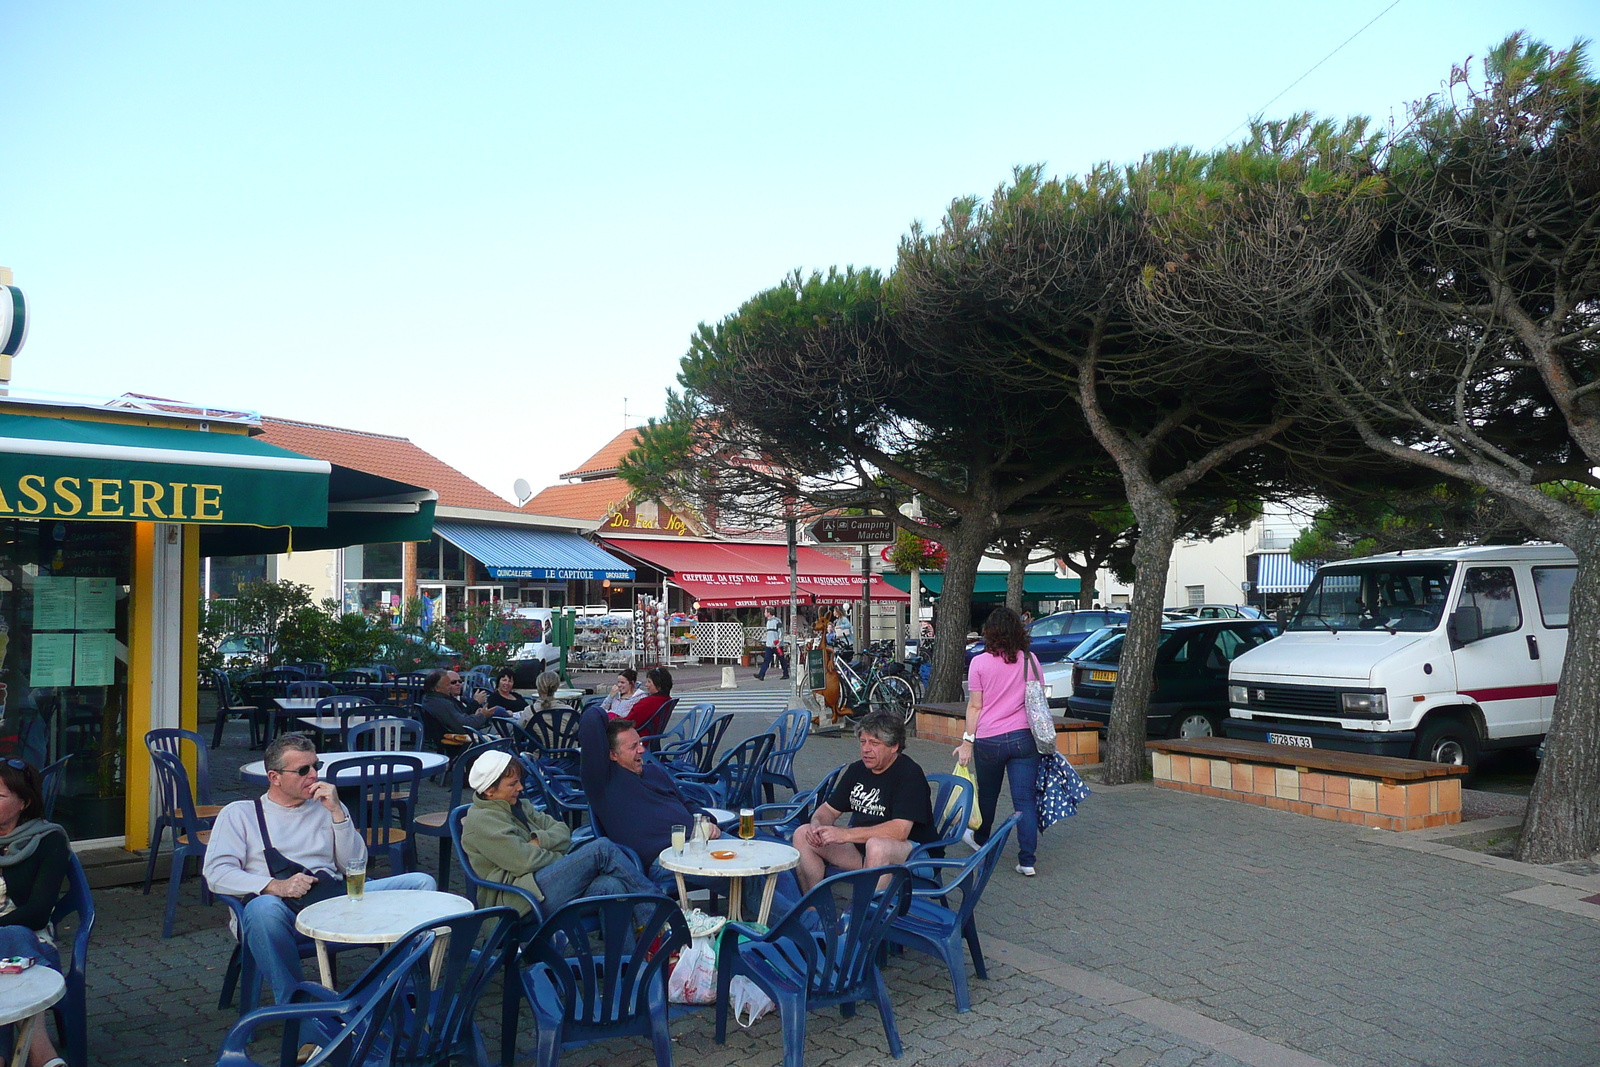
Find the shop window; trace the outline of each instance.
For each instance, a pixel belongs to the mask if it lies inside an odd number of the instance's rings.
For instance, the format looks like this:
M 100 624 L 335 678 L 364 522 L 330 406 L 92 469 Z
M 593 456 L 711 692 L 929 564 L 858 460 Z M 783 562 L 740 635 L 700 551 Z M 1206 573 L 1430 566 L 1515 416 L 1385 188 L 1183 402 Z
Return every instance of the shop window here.
M 0 756 L 23 759 L 40 768 L 70 755 L 55 818 L 75 841 L 123 835 L 126 797 L 128 596 L 132 579 L 132 524 L 92 522 L 76 523 L 0 519 L 0 680 L 5 683 L 4 714 L 0 721 Z
M 441 556 L 441 570 L 442 580 L 449 581 L 466 581 L 465 569 L 467 557 L 460 548 L 435 536 L 435 541 L 440 542 Z
M 402 576 L 402 544 L 395 543 L 347 547 L 344 551 L 344 572 L 347 580 L 382 580 L 399 581 Z
M 241 587 L 248 583 L 266 581 L 268 577 L 268 557 L 264 555 L 254 556 L 225 556 L 211 557 L 209 561 L 209 579 L 208 594 L 210 598 L 235 599 L 239 596 Z

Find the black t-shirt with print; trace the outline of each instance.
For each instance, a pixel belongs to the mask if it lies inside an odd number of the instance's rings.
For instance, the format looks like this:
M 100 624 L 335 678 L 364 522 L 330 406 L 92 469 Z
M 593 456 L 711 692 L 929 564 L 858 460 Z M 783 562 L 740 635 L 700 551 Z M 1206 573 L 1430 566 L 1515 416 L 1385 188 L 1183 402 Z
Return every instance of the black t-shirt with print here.
M 880 775 L 869 771 L 861 761 L 856 761 L 844 771 L 827 803 L 838 812 L 851 814 L 851 827 L 866 827 L 897 819 L 907 819 L 913 823 L 909 839 L 919 844 L 935 840 L 929 785 L 921 766 L 903 753 Z

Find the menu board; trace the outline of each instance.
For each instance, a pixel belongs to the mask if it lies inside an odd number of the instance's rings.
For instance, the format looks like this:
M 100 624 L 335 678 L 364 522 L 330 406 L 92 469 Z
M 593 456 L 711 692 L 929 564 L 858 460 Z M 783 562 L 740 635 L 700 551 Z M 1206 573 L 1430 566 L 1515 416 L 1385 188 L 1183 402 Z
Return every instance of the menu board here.
M 114 635 L 107 633 L 81 633 L 76 636 L 75 650 L 73 656 L 74 684 L 78 686 L 101 686 L 114 684 Z
M 33 638 L 29 685 L 34 688 L 71 686 L 73 680 L 74 634 L 36 633 Z
M 69 630 L 75 627 L 77 578 L 40 575 L 34 579 L 33 592 L 33 630 L 38 631 Z
M 76 580 L 75 599 L 75 628 L 82 630 L 111 630 L 115 628 L 116 583 L 113 577 L 80 577 Z

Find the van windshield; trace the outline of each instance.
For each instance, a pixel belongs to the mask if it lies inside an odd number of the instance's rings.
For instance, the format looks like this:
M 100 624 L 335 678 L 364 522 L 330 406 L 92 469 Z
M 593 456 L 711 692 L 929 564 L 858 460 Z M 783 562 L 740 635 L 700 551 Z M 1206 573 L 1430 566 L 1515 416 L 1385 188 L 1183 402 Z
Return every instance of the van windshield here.
M 1319 571 L 1287 626 L 1290 631 L 1389 629 L 1402 632 L 1430 632 L 1441 623 L 1456 563 L 1432 561 L 1349 567 L 1328 567 Z

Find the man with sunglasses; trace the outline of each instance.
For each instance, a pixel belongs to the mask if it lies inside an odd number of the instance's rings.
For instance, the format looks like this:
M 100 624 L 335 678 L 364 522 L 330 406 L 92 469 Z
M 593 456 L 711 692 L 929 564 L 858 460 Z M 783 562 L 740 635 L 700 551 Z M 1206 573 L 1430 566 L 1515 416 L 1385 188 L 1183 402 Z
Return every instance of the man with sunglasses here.
M 240 940 L 250 948 L 278 1004 L 286 1004 L 296 984 L 303 980 L 295 924 L 296 911 L 308 894 L 327 895 L 342 892 L 344 868 L 353 860 L 365 860 L 367 849 L 332 783 L 319 779 L 321 764 L 312 742 L 304 735 L 286 732 L 267 746 L 264 759 L 269 786 L 262 798 L 232 802 L 216 817 L 202 871 L 211 891 L 246 899 Z M 401 874 L 368 882 L 369 890 L 435 889 L 434 879 L 426 873 Z M 296 869 L 291 873 L 280 865 L 283 860 Z

